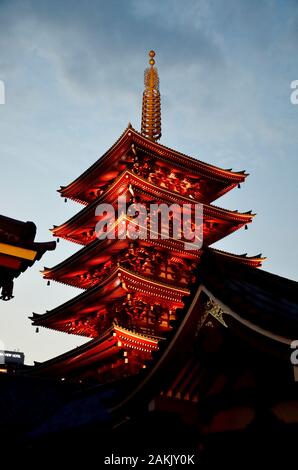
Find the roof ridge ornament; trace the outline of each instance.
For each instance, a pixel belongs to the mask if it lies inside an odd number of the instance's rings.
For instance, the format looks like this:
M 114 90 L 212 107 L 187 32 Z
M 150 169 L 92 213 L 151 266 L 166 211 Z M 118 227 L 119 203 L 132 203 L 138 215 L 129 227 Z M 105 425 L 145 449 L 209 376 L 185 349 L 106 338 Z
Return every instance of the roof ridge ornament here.
M 149 61 L 150 67 L 146 68 L 144 74 L 144 82 L 145 88 L 143 93 L 142 112 L 141 133 L 149 139 L 156 141 L 160 139 L 161 135 L 161 107 L 160 103 L 159 80 L 157 68 L 155 66 L 155 51 L 151 50 L 149 53 Z

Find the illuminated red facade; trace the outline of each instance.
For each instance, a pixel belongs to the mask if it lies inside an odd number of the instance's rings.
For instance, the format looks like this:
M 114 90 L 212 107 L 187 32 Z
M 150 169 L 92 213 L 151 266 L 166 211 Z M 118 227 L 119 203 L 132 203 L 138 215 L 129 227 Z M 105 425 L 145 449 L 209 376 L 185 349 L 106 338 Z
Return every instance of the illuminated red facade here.
M 71 199 L 84 206 L 77 214 L 63 224 L 52 229 L 53 235 L 81 245 L 81 250 L 52 268 L 44 270 L 44 278 L 80 288 L 84 291 L 71 300 L 42 315 L 33 314 L 33 325 L 91 338 L 88 343 L 46 363 L 42 366 L 47 374 L 82 380 L 91 378 L 102 382 L 137 373 L 150 361 L 152 352 L 157 350 L 171 328 L 176 316 L 176 310 L 182 308 L 196 277 L 201 256 L 206 248 L 233 232 L 246 226 L 254 219 L 251 211 L 244 213 L 219 208 L 212 203 L 221 196 L 245 181 L 246 173 L 222 169 L 190 157 L 159 144 L 156 140 L 161 136 L 157 69 L 151 54 L 150 66 L 145 77 L 145 92 L 143 100 L 142 133 L 138 132 L 130 125 L 110 149 L 93 165 L 68 186 L 62 187 L 59 191 L 62 197 Z M 116 210 L 119 196 L 125 198 L 126 203 L 157 204 L 161 203 L 178 205 L 199 203 L 203 204 L 203 246 L 199 249 L 187 250 L 183 239 L 161 239 L 162 226 L 158 230 L 158 237 L 134 240 L 129 238 L 121 239 L 117 237 L 119 227 L 133 222 L 132 217 L 126 216 L 117 219 L 113 227 L 117 236 L 113 239 L 99 240 L 96 235 L 96 209 L 99 204 L 111 204 Z M 216 256 L 233 259 L 240 263 L 257 267 L 261 265 L 262 257 L 239 256 L 213 250 Z

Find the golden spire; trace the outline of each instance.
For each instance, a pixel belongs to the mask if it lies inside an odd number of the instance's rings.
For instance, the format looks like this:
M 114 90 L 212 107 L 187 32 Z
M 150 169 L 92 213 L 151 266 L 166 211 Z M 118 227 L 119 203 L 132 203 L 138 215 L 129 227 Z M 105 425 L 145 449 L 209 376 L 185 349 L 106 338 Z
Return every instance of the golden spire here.
M 143 93 L 142 116 L 141 133 L 146 137 L 152 140 L 158 140 L 161 136 L 161 108 L 160 104 L 159 81 L 158 72 L 156 67 L 154 67 L 155 63 L 154 57 L 155 53 L 152 49 L 149 53 L 150 60 L 149 61 L 150 67 L 145 69 L 144 80 L 145 89 Z

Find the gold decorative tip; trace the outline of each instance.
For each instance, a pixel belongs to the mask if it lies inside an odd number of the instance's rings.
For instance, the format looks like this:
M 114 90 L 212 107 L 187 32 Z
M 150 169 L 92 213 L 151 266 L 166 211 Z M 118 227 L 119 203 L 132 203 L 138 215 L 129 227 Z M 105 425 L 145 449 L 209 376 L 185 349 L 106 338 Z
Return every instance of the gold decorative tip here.
M 143 94 L 142 117 L 141 133 L 146 137 L 152 140 L 158 140 L 161 136 L 161 108 L 160 104 L 159 81 L 158 72 L 156 67 L 154 67 L 155 63 L 154 56 L 155 58 L 155 51 L 151 50 L 149 53 L 149 60 L 150 68 L 145 69 L 144 80 L 145 89 Z

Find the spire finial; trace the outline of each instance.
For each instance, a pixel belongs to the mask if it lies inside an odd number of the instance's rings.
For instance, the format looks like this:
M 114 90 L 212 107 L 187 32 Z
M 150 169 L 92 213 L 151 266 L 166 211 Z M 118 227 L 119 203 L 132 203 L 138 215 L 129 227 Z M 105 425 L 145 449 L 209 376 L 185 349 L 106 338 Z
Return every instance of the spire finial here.
M 145 89 L 143 93 L 142 114 L 142 118 L 141 133 L 146 137 L 152 140 L 158 140 L 161 136 L 161 108 L 160 104 L 159 81 L 158 72 L 155 66 L 155 51 L 151 50 L 149 53 L 149 61 L 150 67 L 145 70 L 144 77 L 144 81 Z
M 149 64 L 152 66 L 154 66 L 155 62 L 154 58 L 155 56 L 155 51 L 151 50 L 149 53 L 150 61 L 149 59 Z

